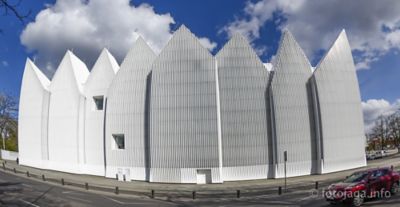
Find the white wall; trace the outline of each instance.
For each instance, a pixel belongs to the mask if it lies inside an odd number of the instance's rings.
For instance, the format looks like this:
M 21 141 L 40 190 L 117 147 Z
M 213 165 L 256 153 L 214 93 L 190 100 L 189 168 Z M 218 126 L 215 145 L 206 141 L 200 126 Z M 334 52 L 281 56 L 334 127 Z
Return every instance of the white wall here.
M 211 169 L 213 183 L 222 182 L 221 175 L 220 145 L 218 127 L 216 75 L 215 58 L 201 45 L 196 37 L 185 27 L 181 26 L 174 34 L 171 39 L 153 63 L 152 70 L 150 107 L 150 182 L 180 182 L 197 183 L 196 169 Z
M 326 173 L 366 166 L 364 126 L 361 105 L 361 100 L 356 72 L 349 44 L 345 32 L 343 31 L 321 61 L 314 73 L 314 91 L 316 95 L 318 119 L 320 127 L 319 136 L 319 158 L 321 159 L 320 170 L 321 173 Z
M 46 167 L 47 155 L 48 150 L 47 141 L 47 128 L 49 93 L 47 89 L 50 83 L 46 76 L 28 59 L 26 62 L 21 88 L 19 107 L 19 137 L 18 141 L 19 141 L 20 164 L 39 168 Z
M 84 102 L 83 89 L 83 85 L 89 73 L 85 65 L 74 55 L 68 51 L 64 57 L 53 78 L 50 88 L 49 123 L 48 133 L 49 157 L 49 169 L 58 170 L 67 172 L 80 173 L 80 164 L 83 163 L 83 132 Z
M 119 67 L 116 61 L 108 51 L 105 48 L 101 53 L 92 70 L 85 85 L 85 121 L 84 125 L 85 129 L 84 142 L 84 156 L 83 165 L 84 169 L 81 171 L 84 173 L 105 176 L 105 166 L 104 135 L 104 125 L 105 101 L 107 97 L 107 91 Z M 103 110 L 97 110 L 93 98 L 93 96 L 104 96 Z
M 288 156 L 287 165 L 287 176 L 293 176 L 308 175 L 315 172 L 317 161 L 315 147 L 315 140 L 312 101 L 308 83 L 311 76 L 311 66 L 307 58 L 293 36 L 286 30 L 282 36 L 279 48 L 274 63 L 274 74 L 272 80 L 271 87 L 272 119 L 274 147 L 274 159 L 276 170 L 275 177 L 279 178 L 284 176 L 284 151 L 287 151 Z
M 17 157 L 18 159 L 19 154 L 20 153 L 12 151 L 4 150 L 1 149 L 1 159 L 6 160 L 11 160 L 16 161 Z
M 106 155 L 106 176 L 115 178 L 119 170 L 125 174 L 131 174 L 126 176 L 133 180 L 148 180 L 149 160 L 145 158 L 148 151 L 145 140 L 149 137 L 145 130 L 149 127 L 146 123 L 145 115 L 146 111 L 146 103 L 149 107 L 149 103 L 145 99 L 149 89 L 147 85 L 147 79 L 151 70 L 150 66 L 156 56 L 143 39 L 139 37 L 135 42 L 125 58 L 108 91 L 108 96 L 106 114 L 106 130 L 105 139 Z M 114 140 L 112 134 L 124 134 L 125 138 L 125 150 L 114 149 L 112 147 Z
M 218 71 L 220 97 L 222 136 L 222 159 L 223 166 L 222 173 L 224 181 L 236 180 L 257 179 L 268 178 L 270 167 L 269 163 L 270 159 L 269 152 L 270 143 L 268 125 L 269 123 L 267 103 L 269 102 L 267 94 L 268 79 L 269 77 L 268 72 L 252 48 L 244 38 L 237 33 L 218 53 L 216 56 Z

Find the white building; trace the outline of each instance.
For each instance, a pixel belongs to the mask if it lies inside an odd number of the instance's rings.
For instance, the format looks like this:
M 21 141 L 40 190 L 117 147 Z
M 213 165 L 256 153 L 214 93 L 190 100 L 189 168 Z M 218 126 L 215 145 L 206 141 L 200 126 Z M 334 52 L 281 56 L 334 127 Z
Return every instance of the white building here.
M 287 176 L 307 175 L 315 173 L 314 166 L 317 162 L 316 157 L 314 128 L 313 123 L 312 104 L 309 81 L 312 75 L 311 65 L 302 50 L 288 30 L 284 31 L 274 63 L 274 71 L 271 84 L 270 91 L 272 118 L 272 137 L 274 152 L 274 157 L 273 161 L 275 168 L 275 177 L 284 177 L 284 152 L 287 151 Z
M 46 76 L 38 69 L 30 59 L 27 59 L 26 63 L 21 87 L 19 111 L 19 136 L 18 140 L 19 152 L 19 158 L 20 164 L 40 168 L 47 168 L 48 152 L 48 141 L 47 137 L 48 129 L 48 112 L 49 98 L 50 94 L 48 89 L 50 84 L 50 82 Z
M 361 167 L 366 165 L 365 152 L 365 141 L 364 128 L 362 116 L 362 110 L 360 106 L 360 95 L 357 78 L 349 44 L 344 29 L 318 65 L 313 76 L 313 89 L 316 105 L 316 119 L 320 121 L 316 125 L 319 130 L 317 135 L 319 142 L 317 147 L 320 163 L 320 173 L 326 173 L 333 172 L 351 168 Z
M 20 164 L 41 168 L 103 176 L 125 180 L 142 180 L 152 182 L 187 183 L 220 183 L 226 181 L 277 178 L 284 177 L 285 150 L 287 154 L 287 177 L 332 172 L 365 166 L 364 135 L 359 88 L 350 48 L 345 33 L 341 33 L 335 43 L 314 70 L 292 35 L 287 30 L 283 34 L 275 60 L 272 64 L 263 64 L 244 37 L 236 35 L 214 56 L 201 46 L 198 39 L 183 25 L 174 35 L 159 55 L 155 54 L 142 38 L 137 39 L 120 67 L 107 50 L 103 50 L 90 73 L 83 62 L 68 51 L 50 82 L 29 59 L 26 64 L 21 90 L 19 121 Z
M 105 169 L 104 130 L 104 125 L 105 101 L 107 98 L 107 91 L 119 68 L 118 64 L 112 55 L 108 51 L 106 48 L 101 53 L 92 70 L 85 84 L 84 90 L 85 100 L 85 114 L 84 131 L 85 131 L 83 144 L 84 156 L 83 162 L 84 166 L 83 172 L 96 175 L 105 175 Z
M 126 180 L 134 179 L 135 180 L 148 180 L 149 175 L 148 170 L 149 161 L 147 156 L 148 148 L 145 137 L 149 137 L 146 131 L 148 120 L 145 120 L 147 109 L 150 105 L 146 102 L 146 98 L 149 90 L 147 82 L 151 69 L 151 64 L 154 60 L 156 56 L 154 53 L 142 38 L 138 38 L 124 60 L 108 91 L 108 97 L 106 107 L 106 129 L 105 139 L 106 159 L 106 177 L 114 177 L 118 174 L 118 178 L 122 180 L 124 175 Z

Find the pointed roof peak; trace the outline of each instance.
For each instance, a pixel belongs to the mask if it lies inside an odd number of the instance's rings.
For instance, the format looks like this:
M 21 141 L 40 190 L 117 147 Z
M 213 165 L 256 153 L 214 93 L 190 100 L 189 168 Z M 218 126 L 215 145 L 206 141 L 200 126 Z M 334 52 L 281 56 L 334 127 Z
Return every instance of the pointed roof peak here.
M 345 29 L 342 29 L 339 34 L 338 34 L 336 38 L 332 44 L 329 48 L 328 51 L 332 49 L 336 44 L 340 44 L 339 42 L 345 41 L 348 42 L 347 37 L 347 35 Z
M 147 47 L 151 48 L 150 47 L 141 35 L 139 35 L 137 39 L 135 41 L 132 47 L 132 48 L 135 47 L 143 47 L 143 46 Z M 142 46 L 139 46 L 140 45 Z
M 278 52 L 279 54 L 279 49 L 281 49 L 284 44 L 290 44 L 292 48 L 293 47 L 298 50 L 305 55 L 304 52 L 291 32 L 286 28 L 282 30 L 283 31 L 280 42 Z
M 337 35 L 337 40 L 336 38 L 334 45 L 339 39 L 343 40 L 348 41 L 347 39 L 347 35 L 345 29 L 342 29 L 338 36 Z
M 139 35 L 136 40 L 135 42 L 146 42 L 143 37 L 140 35 Z M 146 43 L 146 44 L 147 44 L 148 43 Z
M 28 69 L 32 70 L 41 84 L 46 90 L 50 84 L 50 81 L 44 73 L 29 59 L 31 58 L 27 58 L 25 68 L 25 70 L 29 70 Z
M 303 50 L 289 30 L 285 28 L 282 33 L 281 38 L 276 56 L 273 62 L 277 73 L 283 70 L 293 72 L 300 70 L 304 73 L 311 73 L 312 69 L 311 70 L 311 65 L 308 59 Z M 276 65 L 281 64 L 287 65 L 294 64 L 294 60 L 303 65 L 297 68 L 292 66 L 288 67 L 285 66 L 281 68 Z
M 133 44 L 126 55 L 120 66 L 120 70 L 130 70 L 132 69 L 131 65 L 136 65 L 140 64 L 134 62 L 140 60 L 147 58 L 152 58 L 156 56 L 156 55 L 152 49 L 147 43 L 140 35 Z
M 316 69 L 314 72 L 319 71 L 320 65 L 326 61 L 330 56 L 333 56 L 330 54 L 338 53 L 334 50 L 339 50 L 341 51 L 340 54 L 343 55 L 351 57 L 352 60 L 352 58 L 351 49 L 349 41 L 348 41 L 345 29 L 342 29 L 338 36 L 337 37 L 329 48 L 321 59 L 319 63 L 317 64 Z
M 344 35 L 346 35 L 347 37 L 346 30 L 343 28 L 340 33 L 339 36 Z
M 149 45 L 144 39 L 140 34 L 133 44 L 130 50 L 131 50 L 137 47 L 145 47 L 149 48 L 154 54 L 154 52 Z
M 282 41 L 285 39 L 289 39 L 294 41 L 298 44 L 293 35 L 290 31 L 289 29 L 285 28 L 284 28 L 282 32 Z
M 119 70 L 119 66 L 115 59 L 112 55 L 108 50 L 109 49 L 104 48 L 101 52 L 96 61 L 85 83 L 85 94 L 89 89 L 89 91 L 93 90 L 93 87 L 107 86 L 108 88 L 108 80 L 112 79 L 118 71 Z
M 35 65 L 32 60 L 28 57 L 26 60 L 26 65 L 28 65 L 28 64 L 32 66 L 33 65 Z
M 75 54 L 69 49 L 68 49 L 65 54 L 66 57 L 67 55 L 70 56 L 75 56 Z
M 62 60 L 63 61 L 65 59 L 67 59 L 72 62 L 72 61 L 76 61 L 77 60 L 81 62 L 81 61 L 72 51 L 68 49 L 65 54 Z
M 57 74 L 58 72 L 59 74 L 59 70 L 65 67 L 67 67 L 67 68 L 63 70 L 72 70 L 74 78 L 76 81 L 78 88 L 80 92 L 83 92 L 83 85 L 86 81 L 90 73 L 89 72 L 85 63 L 82 62 L 74 53 L 69 50 L 67 50 L 53 78 L 53 81 Z M 63 66 L 69 62 L 69 66 Z
M 260 57 L 256 54 L 256 53 L 253 48 L 250 44 L 246 37 L 239 33 L 234 33 L 228 41 L 221 49 L 216 55 L 217 56 L 225 55 L 229 53 L 230 52 L 226 53 L 228 51 L 232 51 L 232 49 L 235 51 L 242 50 L 246 50 L 246 52 L 253 53 L 251 54 L 258 58 Z M 260 62 L 261 64 L 261 59 Z
M 119 67 L 119 66 L 114 57 L 107 48 L 103 48 L 93 67 L 91 73 L 92 73 L 94 72 L 92 71 L 101 66 L 107 62 L 111 65 L 111 69 L 113 70 L 114 74 L 118 71 Z
M 196 36 L 196 35 L 191 32 L 185 25 L 181 25 L 178 30 L 177 30 L 173 33 L 171 38 L 163 49 L 162 49 L 160 54 L 161 54 L 167 50 L 172 46 L 170 45 L 174 45 L 189 44 L 185 46 L 191 45 L 190 47 L 186 47 L 185 49 L 192 48 L 192 49 L 197 48 L 197 49 L 201 48 L 205 50 L 209 54 L 211 55 L 210 51 L 201 44 L 199 39 Z
M 288 28 L 289 27 L 284 27 L 282 30 L 283 34 L 284 33 L 292 34 Z
M 183 23 L 173 34 L 173 36 L 180 35 L 189 34 L 195 36 Z
M 99 54 L 99 58 L 104 56 L 105 57 L 112 56 L 110 52 L 107 48 L 103 48 L 101 51 L 100 56 Z
M 177 31 L 189 31 L 190 33 L 190 31 L 183 23 L 178 29 Z
M 104 47 L 101 52 L 101 54 L 104 53 L 109 53 L 109 50 L 105 47 Z

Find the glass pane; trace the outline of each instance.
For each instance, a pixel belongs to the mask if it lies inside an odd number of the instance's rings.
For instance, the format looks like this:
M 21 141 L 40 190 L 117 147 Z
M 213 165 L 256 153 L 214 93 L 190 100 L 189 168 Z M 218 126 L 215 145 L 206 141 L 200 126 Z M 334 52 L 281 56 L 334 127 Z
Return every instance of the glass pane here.
M 104 100 L 103 96 L 97 96 L 93 97 L 94 102 L 97 110 L 103 110 L 103 98 Z

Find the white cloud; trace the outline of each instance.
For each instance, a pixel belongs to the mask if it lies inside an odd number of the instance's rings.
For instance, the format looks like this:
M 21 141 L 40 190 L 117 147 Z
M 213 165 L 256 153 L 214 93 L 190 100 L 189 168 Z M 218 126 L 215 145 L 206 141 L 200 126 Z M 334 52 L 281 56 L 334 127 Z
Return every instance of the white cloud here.
M 93 65 L 102 48 L 107 47 L 116 58 L 121 61 L 133 43 L 140 34 L 156 52 L 159 52 L 170 38 L 172 34 L 171 25 L 175 23 L 173 18 L 169 13 L 163 14 L 159 14 L 154 11 L 153 7 L 147 4 L 141 4 L 137 6 L 131 4 L 129 0 L 116 0 L 112 1 L 104 0 L 57 0 L 54 5 L 49 5 L 37 14 L 35 21 L 28 24 L 22 33 L 20 38 L 22 43 L 28 50 L 36 52 L 35 59 L 39 67 L 45 68 L 46 73 L 51 76 L 58 64 L 67 49 L 71 49 L 75 53 L 89 66 Z M 207 44 L 206 47 L 212 49 L 217 45 L 206 38 L 202 38 L 202 42 Z
M 356 54 L 357 69 L 366 69 L 381 56 L 387 53 L 391 48 L 400 49 L 400 8 L 400 1 L 390 0 L 377 1 L 371 0 L 338 1 L 334 0 L 328 0 L 324 1 L 316 0 L 303 1 L 291 0 L 283 0 L 273 1 L 264 0 L 253 3 L 248 1 L 245 8 L 243 16 L 232 21 L 221 30 L 230 35 L 235 32 L 240 32 L 252 40 L 260 38 L 260 29 L 269 21 L 275 21 L 273 17 L 279 15 L 286 20 L 273 22 L 282 30 L 285 26 L 291 31 L 302 46 L 308 56 L 313 59 L 316 52 L 321 49 L 326 50 L 331 45 L 342 28 L 346 29 L 352 49 Z
M 204 47 L 210 51 L 212 51 L 217 47 L 217 43 L 213 42 L 212 42 L 207 38 L 201 37 L 203 38 L 199 38 L 199 41 L 203 46 Z
M 375 123 L 375 122 L 379 116 L 388 116 L 394 113 L 398 110 L 400 109 L 400 99 L 393 103 L 389 103 L 389 102 L 383 99 L 371 99 L 364 102 L 362 102 L 362 106 L 364 118 L 364 123 L 366 132 L 370 132 L 373 127 L 374 127 Z

